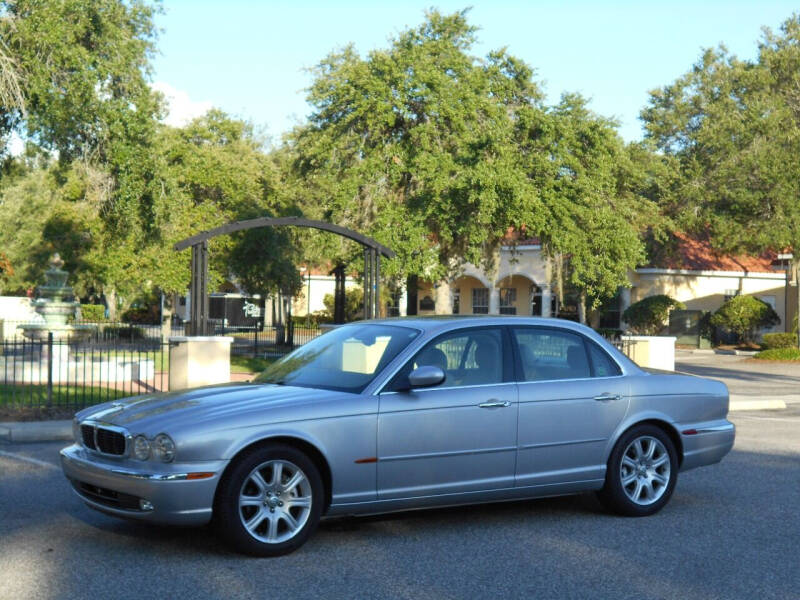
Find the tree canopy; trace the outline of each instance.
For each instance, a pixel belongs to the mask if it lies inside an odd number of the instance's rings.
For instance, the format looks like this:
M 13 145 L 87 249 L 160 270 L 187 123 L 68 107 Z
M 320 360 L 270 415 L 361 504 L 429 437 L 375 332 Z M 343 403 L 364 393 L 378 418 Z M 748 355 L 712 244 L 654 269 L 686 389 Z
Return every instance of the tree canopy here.
M 723 47 L 706 50 L 691 70 L 671 84 L 651 93 L 649 104 L 642 113 L 648 136 L 664 154 L 675 158 L 679 166 L 679 185 L 661 200 L 664 210 L 687 228 L 710 234 L 713 246 L 724 252 L 794 249 L 796 272 L 800 272 L 800 160 L 800 47 L 800 16 L 794 15 L 783 23 L 778 33 L 765 29 L 756 60 L 740 60 Z

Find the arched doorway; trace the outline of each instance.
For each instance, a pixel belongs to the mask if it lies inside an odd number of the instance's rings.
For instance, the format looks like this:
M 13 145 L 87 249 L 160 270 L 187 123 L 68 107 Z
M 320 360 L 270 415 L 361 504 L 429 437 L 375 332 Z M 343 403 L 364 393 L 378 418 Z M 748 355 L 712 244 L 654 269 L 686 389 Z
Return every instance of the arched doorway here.
M 373 239 L 350 229 L 329 223 L 296 217 L 269 218 L 265 217 L 231 223 L 194 235 L 175 244 L 173 248 L 176 252 L 192 247 L 190 292 L 192 297 L 189 335 L 205 335 L 208 331 L 208 321 L 209 309 L 207 283 L 208 277 L 208 240 L 217 236 L 262 227 L 289 226 L 307 227 L 335 233 L 361 244 L 364 248 L 364 318 L 369 319 L 379 315 L 380 299 L 380 257 L 392 258 L 396 255 L 392 250 Z M 345 272 L 343 266 L 333 270 L 336 279 L 335 296 L 335 322 L 343 322 Z

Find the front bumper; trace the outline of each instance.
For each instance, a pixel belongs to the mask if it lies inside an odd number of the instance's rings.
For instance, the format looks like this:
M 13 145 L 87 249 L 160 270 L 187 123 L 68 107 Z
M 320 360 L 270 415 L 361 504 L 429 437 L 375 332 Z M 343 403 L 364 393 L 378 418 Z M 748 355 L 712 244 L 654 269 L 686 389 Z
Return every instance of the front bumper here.
M 228 463 L 224 460 L 198 463 L 172 463 L 166 464 L 136 461 L 103 457 L 88 451 L 77 443 L 61 450 L 61 464 L 65 475 L 70 481 L 76 494 L 90 507 L 109 515 L 171 525 L 203 525 L 211 519 L 214 494 L 220 477 Z M 213 473 L 213 475 L 199 479 L 189 479 L 189 473 Z

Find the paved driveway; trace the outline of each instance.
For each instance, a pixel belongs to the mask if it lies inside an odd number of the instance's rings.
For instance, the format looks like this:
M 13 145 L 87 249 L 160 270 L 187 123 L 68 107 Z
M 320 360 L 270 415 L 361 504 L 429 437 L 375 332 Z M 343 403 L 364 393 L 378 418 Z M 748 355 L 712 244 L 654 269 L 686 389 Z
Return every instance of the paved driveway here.
M 641 519 L 613 517 L 601 512 L 591 497 L 559 498 L 324 522 L 315 537 L 297 553 L 276 559 L 252 559 L 233 554 L 221 547 L 208 529 L 185 530 L 153 527 L 116 520 L 87 509 L 74 497 L 56 465 L 59 444 L 0 445 L 0 593 L 2 600 L 38 598 L 314 598 L 411 598 L 415 599 L 498 598 L 733 599 L 800 598 L 797 540 L 800 525 L 800 406 L 779 412 L 733 414 L 738 430 L 736 448 L 721 464 L 681 474 L 673 501 L 657 516 Z
M 787 403 L 800 401 L 800 363 L 761 361 L 748 357 L 707 353 L 696 354 L 676 351 L 676 370 L 721 380 L 727 384 L 731 393 L 741 396 L 761 397 L 768 396 L 782 397 Z

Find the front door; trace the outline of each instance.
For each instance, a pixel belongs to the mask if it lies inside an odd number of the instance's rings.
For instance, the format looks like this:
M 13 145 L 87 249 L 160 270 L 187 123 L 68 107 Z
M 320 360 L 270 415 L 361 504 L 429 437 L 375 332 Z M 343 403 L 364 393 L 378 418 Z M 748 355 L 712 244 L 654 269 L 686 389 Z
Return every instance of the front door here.
M 378 499 L 395 499 L 497 489 L 513 487 L 517 428 L 517 386 L 513 381 L 508 334 L 500 327 L 462 329 L 444 334 L 427 345 L 400 371 L 380 397 L 378 425 Z M 439 366 L 445 373 L 446 381 L 434 387 L 401 391 L 407 384 L 408 372 L 422 365 Z
M 519 388 L 519 444 L 516 485 L 520 487 L 550 485 L 603 479 L 605 472 L 605 452 L 610 438 L 626 414 L 629 401 L 628 385 L 617 364 L 600 346 L 582 335 L 560 329 L 541 327 L 513 327 L 512 338 L 516 347 L 521 369 Z

